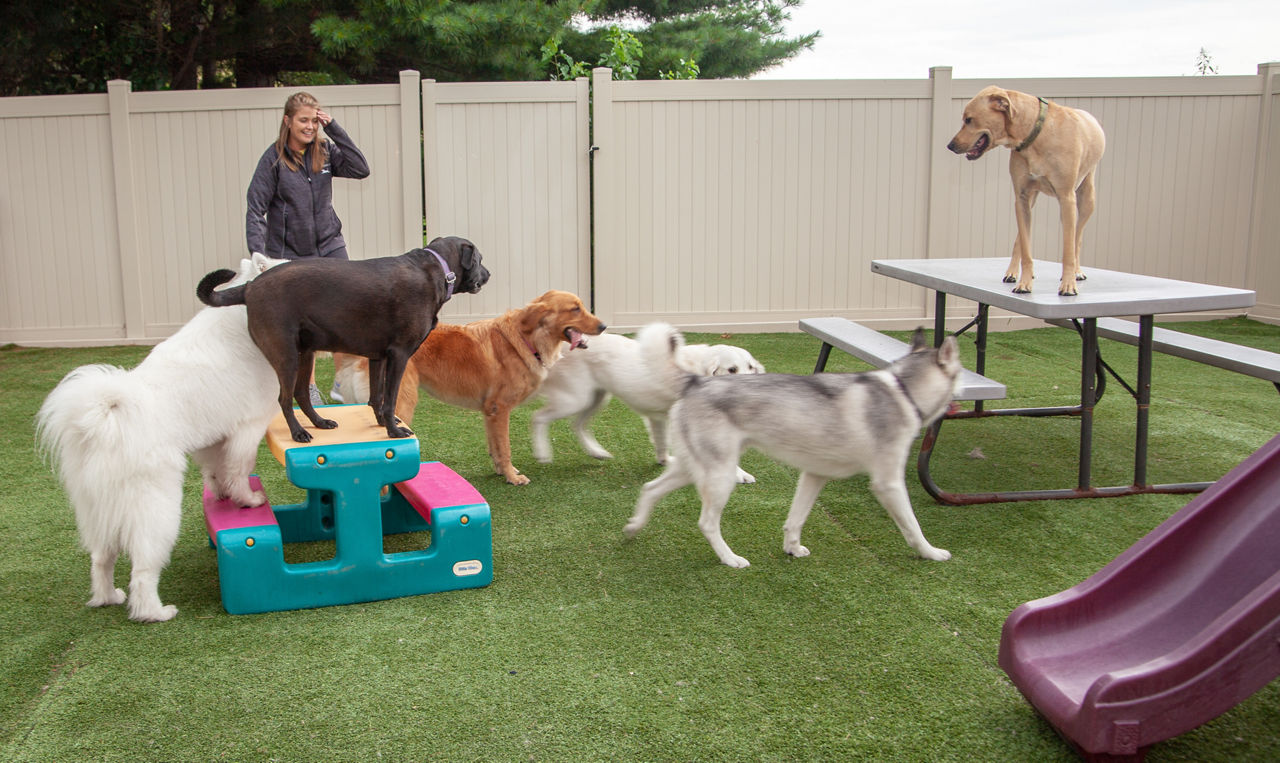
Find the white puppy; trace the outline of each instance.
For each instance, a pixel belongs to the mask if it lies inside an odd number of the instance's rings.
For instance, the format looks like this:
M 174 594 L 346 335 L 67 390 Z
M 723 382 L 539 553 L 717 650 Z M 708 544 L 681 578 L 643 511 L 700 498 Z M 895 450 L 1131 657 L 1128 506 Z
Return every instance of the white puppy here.
M 532 416 L 533 453 L 538 461 L 548 464 L 553 459 L 549 431 L 551 422 L 575 415 L 573 429 L 582 448 L 594 458 L 607 459 L 613 457 L 594 437 L 589 427 L 592 418 L 615 396 L 643 418 L 658 462 L 665 465 L 668 461 L 667 419 L 669 410 L 679 396 L 687 375 L 706 376 L 765 373 L 764 367 L 746 350 L 729 345 L 686 345 L 682 334 L 668 323 L 653 323 L 642 328 L 635 339 L 608 333 L 593 338 L 587 351 L 570 353 L 551 368 L 539 391 L 546 403 Z M 739 481 L 754 482 L 754 477 L 739 469 Z
M 143 622 L 167 621 L 177 615 L 177 607 L 160 603 L 157 580 L 168 562 L 179 530 L 183 482 L 189 453 L 200 466 L 205 485 L 220 498 L 230 497 L 243 506 L 261 506 L 266 497 L 248 486 L 260 441 L 278 408 L 276 374 L 249 336 L 244 306 L 203 309 L 175 334 L 158 345 L 131 371 L 108 365 L 87 365 L 71 370 L 47 397 L 36 418 L 39 449 L 53 463 L 75 511 L 81 542 L 92 561 L 90 607 L 125 603 L 125 592 L 114 586 L 114 565 L 121 551 L 130 557 L 132 568 L 128 599 L 129 618 Z M 279 262 L 256 253 L 243 261 L 234 283 L 246 281 Z

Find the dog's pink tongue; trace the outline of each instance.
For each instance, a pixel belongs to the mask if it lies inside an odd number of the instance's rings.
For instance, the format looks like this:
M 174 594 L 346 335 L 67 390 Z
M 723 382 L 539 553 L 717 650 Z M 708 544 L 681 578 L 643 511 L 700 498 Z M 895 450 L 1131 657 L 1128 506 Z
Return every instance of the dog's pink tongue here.
M 569 328 L 568 333 L 571 352 L 574 349 L 587 349 L 587 344 L 583 334 L 575 329 Z

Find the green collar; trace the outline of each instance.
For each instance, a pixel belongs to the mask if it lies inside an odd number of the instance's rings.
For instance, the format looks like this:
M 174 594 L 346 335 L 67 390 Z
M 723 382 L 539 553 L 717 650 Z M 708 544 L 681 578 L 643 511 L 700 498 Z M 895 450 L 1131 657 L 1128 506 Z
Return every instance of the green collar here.
M 1020 152 L 1030 146 L 1039 135 L 1044 124 L 1048 108 L 1048 101 L 1041 97 L 1037 97 L 1040 104 L 1040 108 L 1038 117 L 1030 133 L 1014 150 Z

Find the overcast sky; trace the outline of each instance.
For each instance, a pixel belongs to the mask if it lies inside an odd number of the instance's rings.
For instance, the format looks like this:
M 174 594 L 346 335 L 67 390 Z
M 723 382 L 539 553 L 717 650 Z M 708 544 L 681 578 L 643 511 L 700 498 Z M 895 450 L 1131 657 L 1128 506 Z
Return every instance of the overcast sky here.
M 991 0 L 972 2 L 932 0 L 890 0 L 881 3 L 856 0 L 805 0 L 802 6 L 792 10 L 788 30 L 791 36 L 820 30 L 823 34 L 812 49 L 757 77 L 770 79 L 927 78 L 931 66 L 952 66 L 954 78 L 1169 76 L 1195 75 L 1198 50 L 1205 48 L 1221 75 L 1257 74 L 1257 64 L 1280 60 L 1280 0 L 1077 0 L 1052 2 Z

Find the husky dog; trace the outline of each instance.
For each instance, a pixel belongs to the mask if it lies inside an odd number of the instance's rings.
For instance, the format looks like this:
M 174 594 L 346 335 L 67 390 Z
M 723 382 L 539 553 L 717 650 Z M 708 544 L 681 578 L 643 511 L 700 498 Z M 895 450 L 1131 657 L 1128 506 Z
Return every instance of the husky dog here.
M 175 606 L 162 604 L 158 594 L 159 575 L 168 562 L 179 531 L 184 476 L 188 453 L 200 465 L 205 486 L 220 498 L 230 497 L 243 506 L 261 506 L 266 497 L 248 485 L 260 442 L 278 408 L 276 374 L 249 336 L 245 307 L 203 309 L 171 337 L 160 343 L 132 371 L 106 365 L 85 365 L 70 371 L 48 395 L 37 416 L 38 448 L 54 465 L 75 512 L 82 546 L 91 554 L 91 606 L 123 604 L 126 592 L 114 586 L 114 565 L 121 551 L 130 557 L 132 569 L 128 598 L 129 618 L 142 622 L 166 621 L 178 614 Z M 242 283 L 284 260 L 273 260 L 256 253 L 242 262 L 234 283 Z
M 698 525 L 723 564 L 737 568 L 749 566 L 748 560 L 733 553 L 720 534 L 721 513 L 735 485 L 735 469 L 742 452 L 751 446 L 802 471 L 783 531 L 783 550 L 799 558 L 811 553 L 800 542 L 800 532 L 822 487 L 830 480 L 868 472 L 873 493 L 894 520 L 910 547 L 926 559 L 947 560 L 951 553 L 931 545 L 923 536 L 909 501 L 903 474 L 910 448 L 921 427 L 933 423 L 946 412 L 952 400 L 961 369 L 956 341 L 949 336 L 937 350 L 926 348 L 922 330 L 916 330 L 911 352 L 882 370 L 851 374 L 825 373 L 808 376 L 773 374 L 703 378 L 689 375 L 683 396 L 671 409 L 674 460 L 661 476 L 643 486 L 635 511 L 623 531 L 632 538 L 646 525 L 657 501 L 676 489 L 694 483 L 703 501 Z
M 764 367 L 746 350 L 729 345 L 685 344 L 683 335 L 668 323 L 652 323 L 641 329 L 635 339 L 607 333 L 593 339 L 588 353 L 571 353 L 551 368 L 539 391 L 546 403 L 532 416 L 533 454 L 542 463 L 552 462 L 552 448 L 548 430 L 552 422 L 574 415 L 573 430 L 584 451 L 596 459 L 609 459 L 613 456 L 597 442 L 589 428 L 591 421 L 614 395 L 643 418 L 659 465 L 668 462 L 667 412 L 677 399 L 688 375 L 705 376 L 764 373 Z

